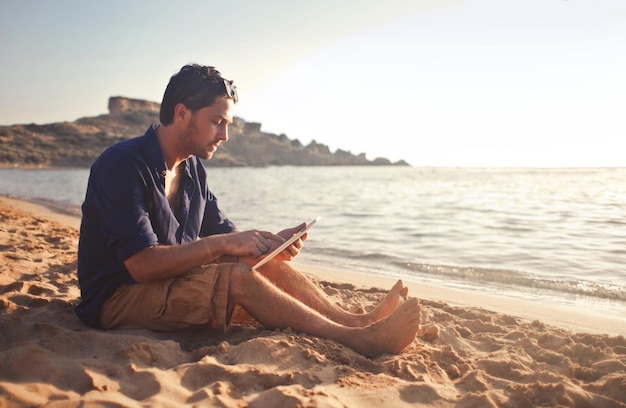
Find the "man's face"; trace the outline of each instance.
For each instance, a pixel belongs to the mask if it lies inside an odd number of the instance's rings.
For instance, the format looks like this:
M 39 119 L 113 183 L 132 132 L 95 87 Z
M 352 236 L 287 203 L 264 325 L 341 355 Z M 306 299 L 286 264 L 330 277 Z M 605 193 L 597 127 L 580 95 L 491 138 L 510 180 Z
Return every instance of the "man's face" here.
M 195 111 L 183 132 L 181 139 L 182 147 L 187 154 L 195 155 L 200 158 L 205 159 L 210 159 L 221 142 L 228 140 L 228 125 L 232 122 L 233 118 L 232 114 L 234 103 L 232 99 L 228 98 L 220 98 L 212 105 Z

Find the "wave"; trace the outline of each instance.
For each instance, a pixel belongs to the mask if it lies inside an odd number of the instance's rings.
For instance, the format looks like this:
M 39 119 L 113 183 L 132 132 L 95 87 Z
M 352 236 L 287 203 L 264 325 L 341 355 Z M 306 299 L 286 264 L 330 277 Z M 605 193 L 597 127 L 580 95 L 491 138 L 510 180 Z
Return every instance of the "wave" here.
M 327 260 L 332 257 L 339 266 L 360 267 L 364 270 L 375 273 L 389 273 L 389 264 L 397 271 L 412 277 L 427 280 L 434 280 L 449 284 L 479 288 L 489 288 L 493 291 L 522 292 L 547 295 L 558 297 L 572 296 L 626 302 L 626 289 L 623 285 L 593 282 L 581 279 L 547 279 L 525 271 L 481 267 L 473 266 L 439 265 L 407 261 L 388 254 L 369 252 L 353 251 L 344 249 L 315 247 L 312 251 L 316 254 L 307 256 Z
M 516 288 L 534 291 L 548 291 L 557 294 L 566 294 L 612 300 L 626 301 L 626 289 L 621 285 L 617 285 L 580 280 L 568 280 L 546 279 L 525 272 L 505 269 L 495 269 L 480 267 L 464 267 L 444 265 L 436 265 L 402 262 L 396 262 L 396 266 L 412 272 L 442 278 L 450 278 L 480 285 L 501 286 L 507 288 Z

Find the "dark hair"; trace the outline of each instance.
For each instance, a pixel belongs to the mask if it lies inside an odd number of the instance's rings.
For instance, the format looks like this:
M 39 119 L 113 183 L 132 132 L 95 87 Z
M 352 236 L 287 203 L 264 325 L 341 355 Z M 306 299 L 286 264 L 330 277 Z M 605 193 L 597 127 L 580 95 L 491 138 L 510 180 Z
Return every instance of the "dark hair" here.
M 237 103 L 237 97 L 236 88 L 231 81 L 224 79 L 218 70 L 210 66 L 203 66 L 196 64 L 192 64 L 183 66 L 180 71 L 171 77 L 164 94 L 160 109 L 160 121 L 164 126 L 173 123 L 174 115 L 174 107 L 180 102 L 193 111 L 212 105 L 220 97 L 232 98 Z

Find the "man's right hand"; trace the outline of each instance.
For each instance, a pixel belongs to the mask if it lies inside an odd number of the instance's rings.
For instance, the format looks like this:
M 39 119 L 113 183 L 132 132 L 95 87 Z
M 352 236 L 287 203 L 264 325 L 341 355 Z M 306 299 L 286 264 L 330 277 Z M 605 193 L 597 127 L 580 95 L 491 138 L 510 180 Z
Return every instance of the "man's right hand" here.
M 249 231 L 237 232 L 221 235 L 220 237 L 225 240 L 223 250 L 225 255 L 230 255 L 245 258 L 256 259 L 268 253 L 282 244 L 286 240 L 278 235 L 265 231 L 251 230 Z

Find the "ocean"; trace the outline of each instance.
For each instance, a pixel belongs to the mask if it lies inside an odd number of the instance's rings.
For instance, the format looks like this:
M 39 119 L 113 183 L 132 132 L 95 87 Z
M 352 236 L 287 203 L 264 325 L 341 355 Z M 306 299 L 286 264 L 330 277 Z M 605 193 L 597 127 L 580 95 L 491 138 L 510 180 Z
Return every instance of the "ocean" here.
M 573 169 L 369 167 L 310 167 L 208 168 L 208 183 L 224 210 L 240 229 L 262 229 L 276 232 L 320 216 L 297 260 L 315 266 L 378 275 L 383 275 L 448 287 L 583 308 L 617 316 L 626 316 L 626 168 L 577 168 Z M 79 215 L 88 176 L 88 169 L 60 169 L 48 170 L 0 169 L 0 194 L 40 202 Z

